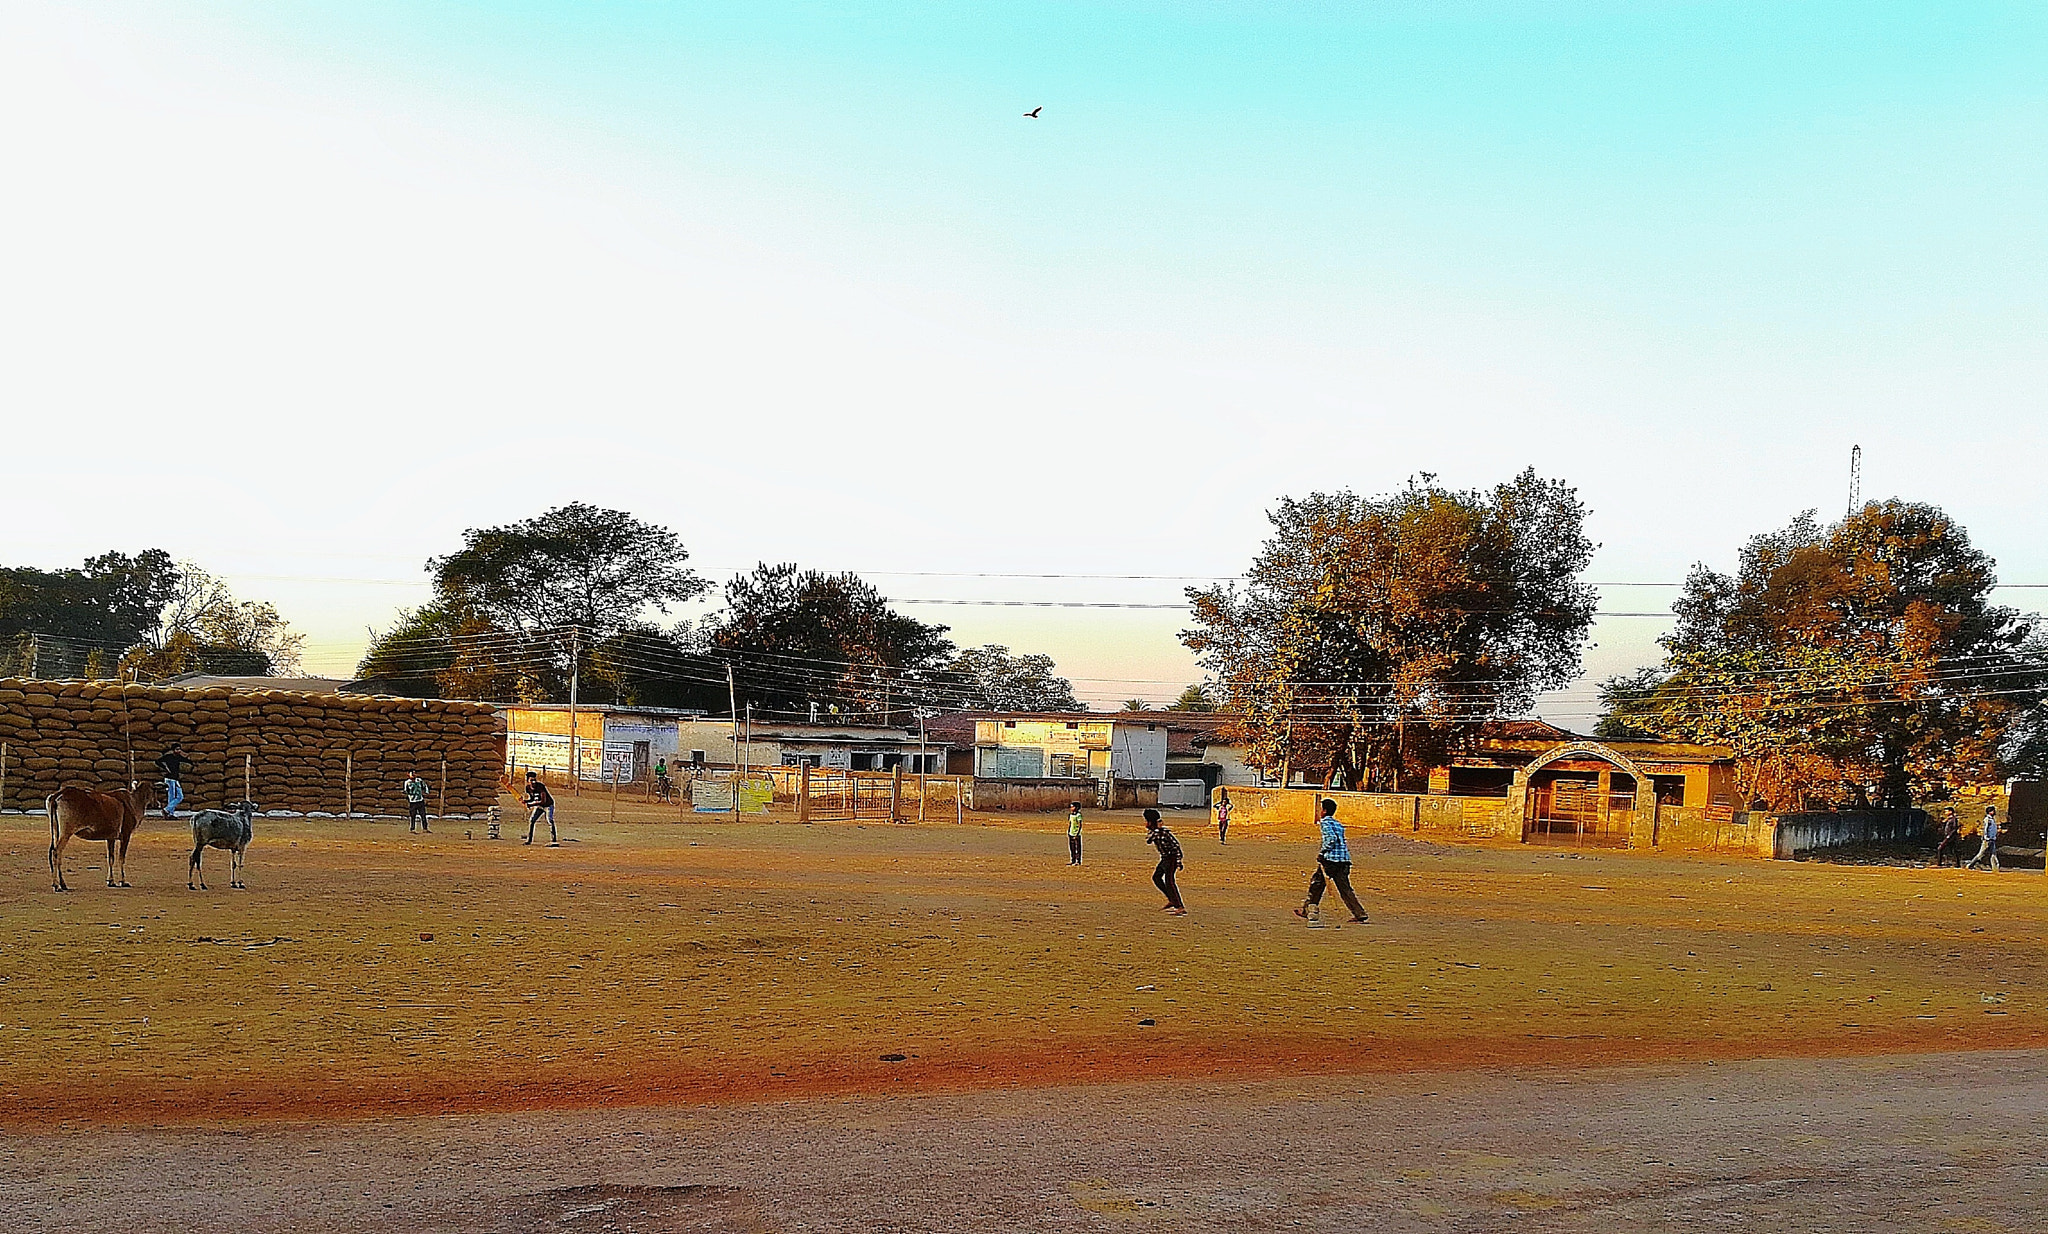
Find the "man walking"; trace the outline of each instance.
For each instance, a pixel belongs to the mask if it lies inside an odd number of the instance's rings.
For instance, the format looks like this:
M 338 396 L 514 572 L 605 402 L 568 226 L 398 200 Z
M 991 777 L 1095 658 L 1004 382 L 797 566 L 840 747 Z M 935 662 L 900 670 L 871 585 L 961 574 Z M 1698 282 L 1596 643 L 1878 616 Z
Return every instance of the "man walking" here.
M 1997 849 L 1998 824 L 1995 806 L 1987 805 L 1980 829 L 1981 843 L 1978 853 L 1970 859 L 1965 868 L 1976 868 L 1980 862 L 1986 863 L 1989 871 L 1999 872 Z
M 401 786 L 408 803 L 409 833 L 416 829 L 423 834 L 429 831 L 426 803 L 429 793 L 429 785 L 416 770 L 412 770 Z
M 1957 810 L 1951 805 L 1945 811 L 1940 824 L 1938 844 L 1935 853 L 1937 869 L 1943 867 L 1951 857 L 1960 869 L 1962 862 L 1962 827 Z
M 544 815 L 550 826 L 550 847 L 559 846 L 554 813 L 554 803 L 551 794 L 536 772 L 527 771 L 524 802 L 531 808 L 528 834 L 524 842 L 529 845 L 533 842 L 537 824 Z
M 1164 827 L 1158 810 L 1149 808 L 1143 814 L 1147 831 L 1147 843 L 1156 847 L 1159 854 L 1159 861 L 1153 876 L 1154 884 L 1168 900 L 1164 910 L 1174 915 L 1187 915 L 1178 890 L 1175 875 L 1182 867 L 1183 854 L 1180 843 L 1170 830 Z
M 1082 865 L 1082 816 L 1080 804 L 1076 802 L 1070 802 L 1069 826 L 1068 833 L 1070 852 L 1070 866 Z
M 1367 914 L 1352 889 L 1349 877 L 1352 863 L 1343 827 L 1336 819 L 1336 801 L 1326 798 L 1321 801 L 1321 814 L 1318 821 L 1321 833 L 1316 869 L 1312 875 L 1304 903 L 1294 910 L 1294 914 L 1313 924 L 1318 923 L 1320 901 L 1327 884 L 1334 882 L 1343 901 L 1352 914 L 1351 924 L 1361 924 L 1367 922 Z
M 195 764 L 183 753 L 181 742 L 173 741 L 165 752 L 155 760 L 154 765 L 162 774 L 166 798 L 162 816 L 168 819 L 177 818 L 176 810 L 184 797 L 181 781 L 185 770 Z
M 1214 811 L 1218 834 L 1219 844 L 1226 843 L 1227 829 L 1230 821 L 1231 805 L 1227 787 L 1219 786 L 1216 791 Z

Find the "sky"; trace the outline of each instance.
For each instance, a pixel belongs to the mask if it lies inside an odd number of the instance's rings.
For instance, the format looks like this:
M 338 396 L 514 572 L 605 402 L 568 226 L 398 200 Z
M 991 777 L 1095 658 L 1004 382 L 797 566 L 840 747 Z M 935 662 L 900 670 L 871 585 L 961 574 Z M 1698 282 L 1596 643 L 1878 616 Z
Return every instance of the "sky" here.
M 1863 495 L 1933 501 L 1960 519 L 2010 583 L 2048 583 L 2039 519 L 2048 365 L 2048 8 L 2037 4 L 1407 3 L 786 4 L 0 0 L 0 563 L 59 567 L 104 550 L 162 547 L 277 605 L 307 638 L 309 671 L 348 675 L 368 633 L 428 596 L 423 563 L 476 528 L 583 499 L 673 527 L 714 581 L 766 560 L 857 571 L 957 640 L 1051 653 L 1087 700 L 1169 699 L 1198 675 L 1171 607 L 1020 607 L 1011 601 L 1173 606 L 1184 587 L 1244 570 L 1280 497 L 1341 488 L 1382 493 L 1426 472 L 1458 487 L 1501 482 L 1526 466 L 1575 484 L 1588 507 L 1604 613 L 1662 613 L 1693 562 L 1730 568 L 1745 537 L 1847 504 L 1850 447 L 1863 447 Z M 1602 617 L 1585 656 L 1589 680 L 1656 659 L 1661 618 Z M 1545 701 L 1546 716 L 1585 727 L 1594 714 L 1583 685 Z M 2000 596 L 2031 610 L 2048 591 Z

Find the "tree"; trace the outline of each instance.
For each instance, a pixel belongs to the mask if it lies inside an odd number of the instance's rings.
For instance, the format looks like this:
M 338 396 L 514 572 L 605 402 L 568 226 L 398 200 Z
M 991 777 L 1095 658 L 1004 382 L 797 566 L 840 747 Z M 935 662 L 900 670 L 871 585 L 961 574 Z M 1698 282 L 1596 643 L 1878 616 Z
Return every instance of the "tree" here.
M 580 698 L 594 702 L 652 702 L 684 691 L 678 681 L 662 686 L 620 639 L 669 641 L 646 617 L 700 595 L 710 585 L 684 565 L 689 555 L 674 532 L 620 511 L 573 502 L 520 522 L 465 531 L 463 548 L 428 562 L 436 594 L 431 604 L 402 613 L 392 629 L 375 637 L 356 672 L 417 696 L 559 702 L 568 697 L 572 671 L 580 673 Z M 657 646 L 645 653 L 658 658 L 666 653 Z
M 1168 710 L 1187 712 L 1210 712 L 1216 710 L 1206 685 L 1195 683 L 1185 688 Z
M 1141 698 L 1132 697 L 1123 701 L 1120 709 L 1125 712 L 1143 712 L 1149 709 L 1148 701 Z
M 1603 711 L 1593 735 L 1604 740 L 1655 740 L 1661 735 L 1656 728 L 1642 720 L 1641 715 L 1644 705 L 1653 699 L 1666 680 L 1664 668 L 1652 665 L 1603 680 L 1597 688 Z
M 593 648 L 586 687 L 592 700 L 642 706 L 723 709 L 727 704 L 727 692 L 718 665 L 706 658 L 689 626 L 680 624 L 669 631 L 649 623 L 635 623 L 615 632 Z
M 673 531 L 641 521 L 624 512 L 573 502 L 520 522 L 464 532 L 464 548 L 431 561 L 437 601 L 481 617 L 500 628 L 530 633 L 557 627 L 577 627 L 594 639 L 602 639 L 641 619 L 649 609 L 666 614 L 668 605 L 692 599 L 710 585 L 684 565 L 689 555 Z
M 1419 780 L 1424 769 L 1457 745 L 1475 739 L 1486 721 L 1524 713 L 1541 690 L 1560 687 L 1576 675 L 1596 597 L 1579 578 L 1594 548 L 1583 532 L 1584 510 L 1572 488 L 1527 471 L 1489 491 L 1447 489 L 1426 474 L 1390 496 L 1366 498 L 1347 491 L 1285 500 L 1269 517 L 1275 531 L 1251 566 L 1245 585 L 1188 590 L 1196 624 L 1180 637 L 1201 659 L 1235 719 L 1225 732 L 1248 747 L 1248 761 L 1273 774 L 1305 766 L 1327 769 L 1327 783 L 1387 791 Z
M 1084 710 L 1067 679 L 1056 676 L 1053 658 L 1040 654 L 1013 656 L 1005 646 L 991 644 L 962 650 L 946 668 L 946 676 L 958 705 L 968 709 L 999 711 L 1054 712 Z
M 1783 529 L 1755 537 L 1745 546 L 1733 577 L 1696 565 L 1677 606 L 1678 624 L 1665 639 L 1664 680 L 1651 696 L 1621 709 L 1632 720 L 1687 739 L 1728 745 L 1736 751 L 1744 793 L 1792 809 L 1813 796 L 1844 796 L 1902 808 L 1921 795 L 2000 777 L 2004 756 L 2048 690 L 2048 667 L 2031 625 L 2012 609 L 1990 604 L 1996 564 L 1970 544 L 1966 531 L 1935 506 L 1893 500 L 1869 504 L 1825 529 L 1807 512 Z
M 168 553 L 151 548 L 133 556 L 113 551 L 87 559 L 81 568 L 46 571 L 30 567 L 0 568 L 0 649 L 0 674 L 32 672 L 47 679 L 86 675 L 88 658 L 97 650 L 100 665 L 156 633 L 164 605 L 179 583 L 179 572 Z
M 501 628 L 481 614 L 452 601 L 435 601 L 412 610 L 401 610 L 393 628 L 381 634 L 372 632 L 370 644 L 355 670 L 358 678 L 377 679 L 379 692 L 409 696 L 492 701 L 548 701 L 567 695 L 566 649 L 553 634 L 529 635 Z
M 939 701 L 948 695 L 943 670 L 955 652 L 943 626 L 925 624 L 889 609 L 886 597 L 853 574 L 800 570 L 795 564 L 759 565 L 750 573 L 727 583 L 724 609 L 706 625 L 706 645 L 714 655 L 735 665 L 740 698 L 774 716 L 804 718 L 814 702 L 827 714 L 858 717 L 885 725 L 906 721 L 916 701 Z
M 162 679 L 191 671 L 234 676 L 267 676 L 297 672 L 304 641 L 270 603 L 238 600 L 224 582 L 191 561 L 178 562 L 173 580 L 165 591 L 153 629 L 120 659 L 123 673 L 144 679 Z

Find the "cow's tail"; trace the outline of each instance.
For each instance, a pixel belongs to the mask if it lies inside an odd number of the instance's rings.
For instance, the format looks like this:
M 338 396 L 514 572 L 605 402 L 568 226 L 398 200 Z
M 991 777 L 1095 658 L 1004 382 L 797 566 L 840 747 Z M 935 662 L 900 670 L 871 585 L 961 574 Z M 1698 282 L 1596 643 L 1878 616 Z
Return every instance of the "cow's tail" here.
M 48 818 L 50 834 L 50 840 L 48 852 L 49 864 L 53 880 L 53 886 L 61 885 L 58 875 L 58 844 L 60 836 L 59 827 L 58 794 L 52 793 L 46 797 L 46 811 Z

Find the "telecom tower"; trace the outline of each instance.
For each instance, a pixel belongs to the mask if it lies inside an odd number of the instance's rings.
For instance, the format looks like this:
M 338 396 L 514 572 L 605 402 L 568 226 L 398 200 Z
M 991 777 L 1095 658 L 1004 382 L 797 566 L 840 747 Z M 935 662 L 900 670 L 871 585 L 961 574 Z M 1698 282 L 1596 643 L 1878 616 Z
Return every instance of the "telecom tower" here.
M 1861 444 L 1854 444 L 1852 448 L 1850 459 L 1849 478 L 1849 491 L 1848 514 L 1852 517 L 1861 507 Z

